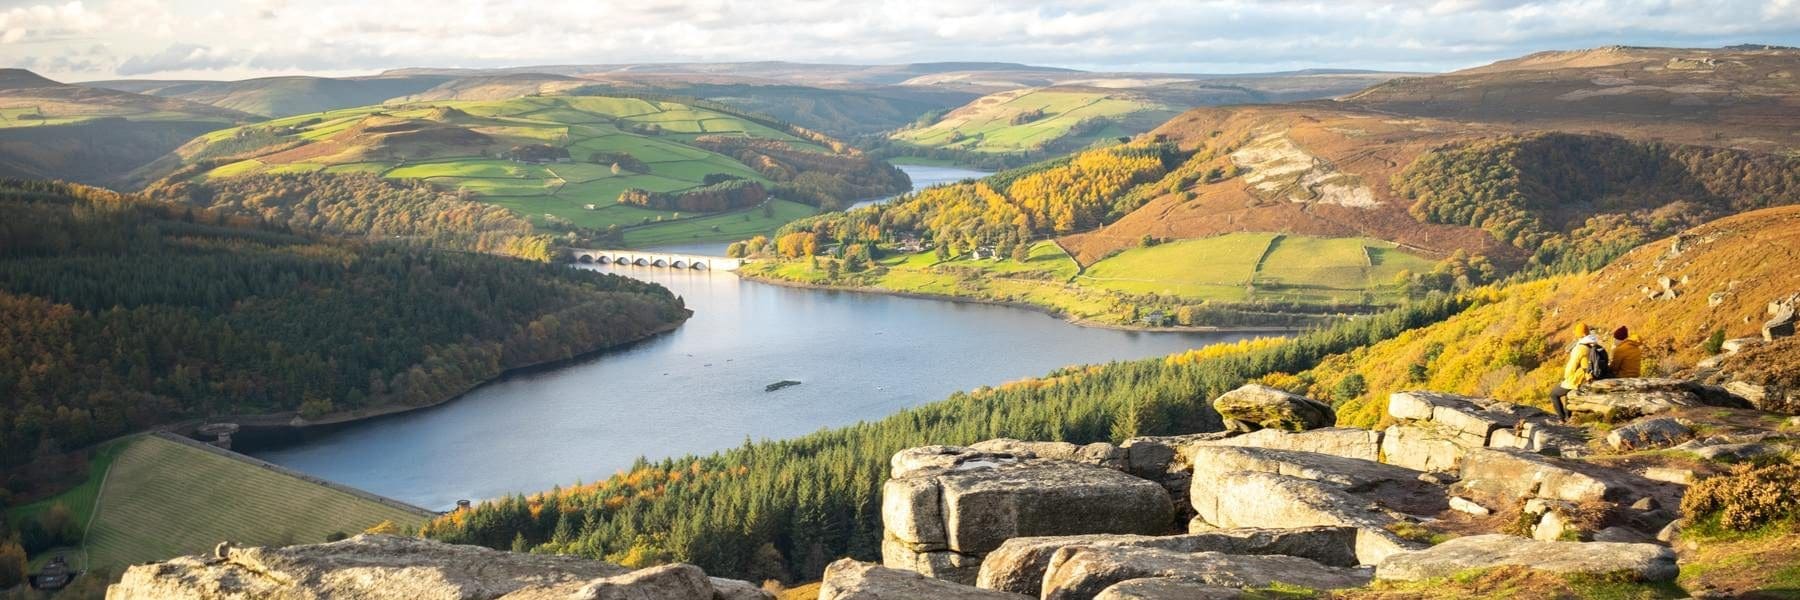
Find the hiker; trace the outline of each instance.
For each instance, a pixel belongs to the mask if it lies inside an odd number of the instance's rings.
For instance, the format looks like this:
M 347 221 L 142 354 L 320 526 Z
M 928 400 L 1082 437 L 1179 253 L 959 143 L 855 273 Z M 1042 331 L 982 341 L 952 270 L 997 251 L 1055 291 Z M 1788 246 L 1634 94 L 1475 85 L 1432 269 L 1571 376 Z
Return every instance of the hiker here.
M 1626 326 L 1620 326 L 1611 333 L 1616 341 L 1609 355 L 1608 370 L 1611 377 L 1633 378 L 1642 376 L 1643 345 L 1637 337 L 1631 334 Z
M 1607 378 L 1607 354 L 1598 337 L 1592 334 L 1588 324 L 1576 324 L 1575 331 L 1577 341 L 1570 347 L 1569 355 L 1564 367 L 1562 380 L 1549 392 L 1554 410 L 1560 419 L 1566 421 L 1570 415 L 1564 404 L 1564 397 L 1582 385 L 1597 379 Z

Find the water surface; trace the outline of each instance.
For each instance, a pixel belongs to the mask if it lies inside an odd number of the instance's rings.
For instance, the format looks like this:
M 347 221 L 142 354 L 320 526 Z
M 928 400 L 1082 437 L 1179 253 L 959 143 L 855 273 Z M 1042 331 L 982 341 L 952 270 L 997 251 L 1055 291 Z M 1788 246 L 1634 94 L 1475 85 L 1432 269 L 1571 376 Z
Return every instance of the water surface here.
M 257 457 L 320 477 L 430 508 L 448 508 L 458 499 L 480 499 L 603 478 L 645 456 L 654 459 L 730 448 L 750 439 L 783 438 L 886 416 L 900 409 L 943 398 L 956 391 L 1043 374 L 1065 365 L 1157 356 L 1213 342 L 1239 339 L 1238 334 L 1150 333 L 1078 327 L 1042 313 L 1011 307 L 782 287 L 742 280 L 731 273 L 591 265 L 580 267 L 616 272 L 662 284 L 683 297 L 696 315 L 672 333 L 562 367 L 503 379 L 441 406 L 316 434 L 296 445 L 254 453 Z M 803 384 L 767 393 L 766 385 L 788 378 Z

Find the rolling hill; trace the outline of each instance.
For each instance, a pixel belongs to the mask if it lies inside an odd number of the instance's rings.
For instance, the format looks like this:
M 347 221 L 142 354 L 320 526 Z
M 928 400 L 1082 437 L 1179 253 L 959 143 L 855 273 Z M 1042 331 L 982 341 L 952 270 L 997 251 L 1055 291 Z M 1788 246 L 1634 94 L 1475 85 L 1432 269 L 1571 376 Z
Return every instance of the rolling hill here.
M 1707 49 L 1653 48 L 1613 46 L 1586 50 L 1545 52 L 1437 76 L 1395 79 L 1346 98 L 1347 103 L 1375 111 L 1457 120 L 1476 120 L 1522 128 L 1605 131 L 1631 137 L 1655 137 L 1671 141 L 1772 151 L 1791 151 L 1800 145 L 1800 49 L 1754 46 Z
M 607 232 L 616 244 L 731 239 L 764 232 L 839 200 L 904 191 L 906 177 L 888 165 L 864 157 L 830 138 L 710 103 L 707 107 L 639 97 L 543 96 L 491 101 L 446 101 L 362 107 L 302 115 L 205 134 L 164 160 L 175 181 L 197 182 L 255 174 L 322 173 L 366 173 L 388 178 L 420 180 L 510 209 L 547 231 Z M 751 183 L 773 197 L 766 212 L 753 209 L 761 201 L 683 210 L 671 206 L 620 203 L 628 189 L 650 194 L 698 194 L 733 179 Z
M 983 153 L 1067 152 L 1105 139 L 1131 136 L 1153 127 L 1174 115 L 1179 109 L 1139 94 L 1094 88 L 1029 88 L 988 95 L 947 113 L 928 126 L 896 132 L 890 139 L 924 148 L 958 150 Z
M 1374 90 L 1342 100 L 1196 108 L 1125 144 L 1001 173 L 983 181 L 915 194 L 883 207 L 796 223 L 779 234 L 823 236 L 815 245 L 873 244 L 875 255 L 908 239 L 911 252 L 948 250 L 931 260 L 880 259 L 868 273 L 790 264 L 749 269 L 746 274 L 826 285 L 860 286 L 1029 303 L 1106 324 L 1136 322 L 1145 310 L 1188 323 L 1272 324 L 1288 321 L 1268 314 L 1361 308 L 1428 291 L 1468 288 L 1523 269 L 1539 275 L 1596 269 L 1632 247 L 1720 217 L 1767 207 L 1800 204 L 1800 158 L 1788 144 L 1740 146 L 1738 137 L 1667 139 L 1653 121 L 1591 113 L 1578 122 L 1453 118 L 1403 113 L 1407 104 L 1372 104 Z M 1800 50 L 1601 50 L 1589 54 L 1708 57 L 1721 66 L 1728 56 L 1769 74 Z M 1272 233 L 1321 264 L 1312 269 L 1284 270 Z M 1668 127 L 1674 138 L 1696 124 L 1728 123 L 1738 115 L 1701 109 Z M 1039 261 L 1035 244 L 1050 240 L 1069 261 L 1067 268 Z M 1715 76 L 1705 70 L 1688 70 L 1665 84 L 1699 86 Z M 1768 106 L 1794 102 L 1774 85 L 1758 92 Z M 1538 80 L 1567 80 L 1559 66 L 1529 71 Z M 1361 254 L 1362 265 L 1327 259 Z M 984 259 L 965 262 L 962 255 L 980 249 Z M 780 256 L 778 243 L 761 251 Z M 1024 256 L 1007 249 L 1032 247 Z
M 95 184 L 117 184 L 121 176 L 171 151 L 196 135 L 255 118 L 242 112 L 187 101 L 60 83 L 21 69 L 0 69 L 0 176 L 67 180 Z
M 976 99 L 925 124 L 893 132 L 889 137 L 894 146 L 884 151 L 895 156 L 913 153 L 977 163 L 991 162 L 995 155 L 1018 155 L 1008 166 L 1074 151 L 1107 140 L 1128 138 L 1151 130 L 1188 107 L 1309 100 L 1351 93 L 1393 78 L 1396 74 L 1374 72 L 1304 71 L 1300 72 L 1222 76 L 1176 76 L 1087 74 L 1086 78 L 1066 78 L 1052 86 L 1009 89 Z M 934 78 L 912 80 L 908 85 L 936 85 Z
M 333 78 L 296 76 L 261 78 L 237 81 L 185 81 L 125 80 L 86 82 L 85 86 L 192 101 L 265 117 L 280 117 L 382 103 L 390 99 L 419 93 L 444 83 L 448 78 L 438 76 Z

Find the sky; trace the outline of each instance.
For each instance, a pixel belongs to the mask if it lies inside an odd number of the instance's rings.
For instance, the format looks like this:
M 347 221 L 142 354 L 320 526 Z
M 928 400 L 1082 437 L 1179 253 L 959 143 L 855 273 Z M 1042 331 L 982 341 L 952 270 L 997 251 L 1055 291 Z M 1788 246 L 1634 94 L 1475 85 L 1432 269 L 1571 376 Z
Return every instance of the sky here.
M 0 65 L 26 68 L 65 81 L 109 79 L 234 79 L 281 74 L 356 75 L 403 67 L 488 67 L 560 64 L 769 60 L 861 64 L 945 61 L 1000 61 L 1107 71 L 1234 73 L 1316 68 L 1446 71 L 1543 50 L 1574 49 L 1614 44 L 1697 47 L 1752 43 L 1800 46 L 1800 0 L 1422 0 L 1407 2 L 1276 0 L 612 0 L 555 1 L 499 0 L 88 0 L 74 1 L 0 0 Z

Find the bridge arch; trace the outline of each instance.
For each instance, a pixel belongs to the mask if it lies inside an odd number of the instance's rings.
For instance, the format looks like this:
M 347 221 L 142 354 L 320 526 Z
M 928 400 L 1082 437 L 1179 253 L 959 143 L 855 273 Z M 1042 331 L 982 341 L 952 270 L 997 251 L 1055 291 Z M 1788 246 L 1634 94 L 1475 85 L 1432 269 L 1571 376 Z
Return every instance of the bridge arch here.
M 577 257 L 577 261 L 581 263 L 588 264 L 594 262 L 594 257 L 590 254 L 583 253 Z
M 633 264 L 639 266 L 646 266 L 650 263 L 646 258 L 640 257 L 631 262 Z
M 682 269 L 687 267 L 687 263 L 681 259 L 677 258 L 672 261 L 669 266 L 676 269 Z
M 697 261 L 693 261 L 690 268 L 694 270 L 708 270 L 708 264 L 704 261 Z

